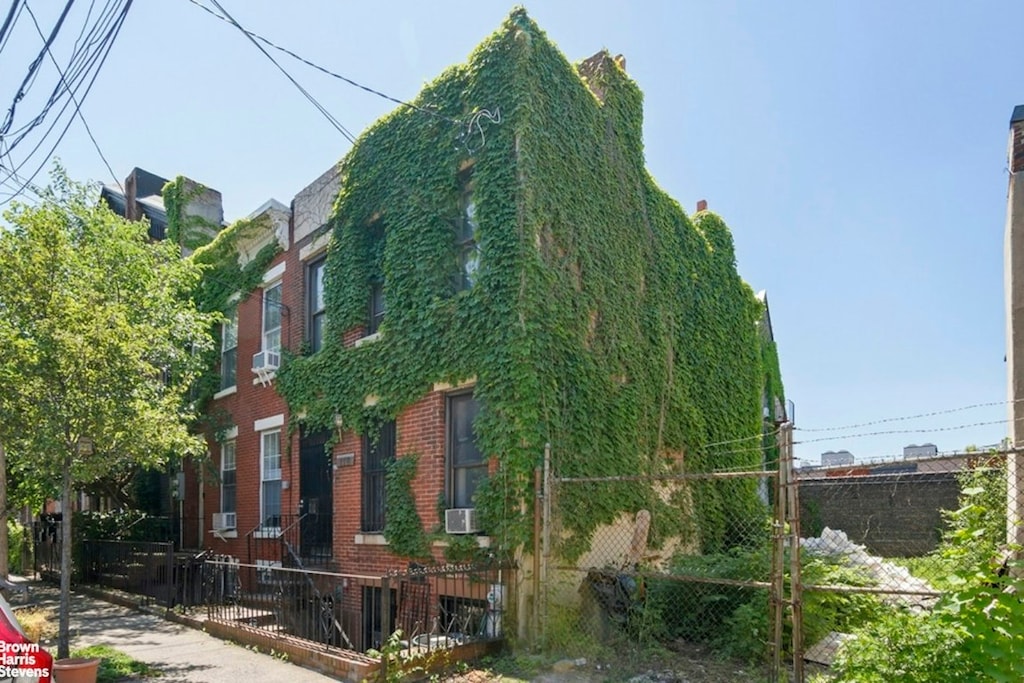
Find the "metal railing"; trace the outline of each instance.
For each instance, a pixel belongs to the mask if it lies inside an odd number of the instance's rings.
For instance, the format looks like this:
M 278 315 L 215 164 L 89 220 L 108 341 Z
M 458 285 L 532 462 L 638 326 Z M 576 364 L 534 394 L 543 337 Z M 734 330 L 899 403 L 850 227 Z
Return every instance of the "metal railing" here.
M 145 597 L 146 601 L 168 606 L 172 605 L 177 592 L 175 581 L 175 560 L 173 543 L 159 543 L 124 541 L 97 541 L 85 540 L 83 544 L 80 572 L 81 580 L 85 583 L 128 592 Z
M 209 558 L 204 564 L 203 589 L 208 619 L 303 639 L 322 646 L 362 652 L 383 647 L 394 633 L 401 650 L 411 657 L 472 642 L 504 639 L 506 607 L 512 604 L 512 566 L 494 564 L 427 567 L 377 576 L 315 571 L 262 564 L 243 564 L 227 558 Z

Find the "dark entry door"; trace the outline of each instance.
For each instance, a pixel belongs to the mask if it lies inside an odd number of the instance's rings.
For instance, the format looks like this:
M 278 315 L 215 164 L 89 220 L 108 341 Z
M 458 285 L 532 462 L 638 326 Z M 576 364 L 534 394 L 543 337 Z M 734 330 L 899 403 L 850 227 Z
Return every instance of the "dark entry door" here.
M 313 433 L 302 433 L 300 440 L 300 529 L 300 554 L 305 564 L 325 563 L 331 558 L 332 538 L 333 484 L 331 455 L 324 449 L 331 433 L 327 430 Z

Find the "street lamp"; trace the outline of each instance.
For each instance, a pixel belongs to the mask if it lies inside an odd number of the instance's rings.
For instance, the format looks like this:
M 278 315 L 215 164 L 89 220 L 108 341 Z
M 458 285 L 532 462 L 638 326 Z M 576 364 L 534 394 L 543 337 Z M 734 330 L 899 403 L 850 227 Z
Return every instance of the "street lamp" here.
M 90 437 L 80 436 L 77 441 L 76 446 L 76 452 L 78 455 L 91 456 L 94 451 L 94 442 Z

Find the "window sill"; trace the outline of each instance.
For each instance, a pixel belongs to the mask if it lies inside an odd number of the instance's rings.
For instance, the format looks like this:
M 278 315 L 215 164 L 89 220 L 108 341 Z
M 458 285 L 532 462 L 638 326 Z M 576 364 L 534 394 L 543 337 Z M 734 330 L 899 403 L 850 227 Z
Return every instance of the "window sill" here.
M 212 396 L 214 400 L 222 398 L 237 393 L 237 384 L 221 390 L 217 392 Z
M 270 528 L 253 532 L 253 537 L 259 539 L 275 539 L 281 537 L 281 530 L 278 528 Z
M 368 335 L 356 340 L 354 343 L 354 347 L 358 347 L 364 344 L 370 343 L 378 341 L 381 337 L 381 332 L 379 331 L 369 335 Z
M 354 541 L 354 545 L 373 545 L 384 546 L 389 544 L 384 535 L 379 533 L 355 534 Z
M 491 536 L 475 536 L 479 548 L 490 548 L 492 543 Z M 450 545 L 447 541 L 437 540 L 431 544 L 435 547 L 444 548 Z
M 216 537 L 222 539 L 233 539 L 238 537 L 237 529 L 225 529 L 221 530 L 215 529 L 209 532 Z

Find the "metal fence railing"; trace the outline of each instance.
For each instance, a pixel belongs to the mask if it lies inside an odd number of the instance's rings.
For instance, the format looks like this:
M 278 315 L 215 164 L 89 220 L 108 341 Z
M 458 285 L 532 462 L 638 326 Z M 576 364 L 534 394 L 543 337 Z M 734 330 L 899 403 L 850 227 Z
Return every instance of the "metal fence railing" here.
M 418 568 L 376 576 L 305 570 L 268 564 L 249 564 L 218 556 L 203 563 L 203 592 L 208 619 L 303 639 L 323 646 L 363 652 L 382 649 L 391 638 L 390 648 L 411 657 L 472 642 L 505 639 L 505 620 L 514 584 L 512 567 L 503 565 L 446 565 Z
M 173 543 L 156 543 L 125 541 L 95 541 L 87 540 L 82 542 L 82 565 L 80 569 L 80 578 L 83 583 L 124 591 L 146 598 L 151 602 L 167 606 L 173 605 L 177 592 L 175 572 L 175 559 Z

